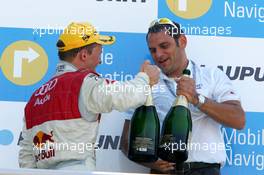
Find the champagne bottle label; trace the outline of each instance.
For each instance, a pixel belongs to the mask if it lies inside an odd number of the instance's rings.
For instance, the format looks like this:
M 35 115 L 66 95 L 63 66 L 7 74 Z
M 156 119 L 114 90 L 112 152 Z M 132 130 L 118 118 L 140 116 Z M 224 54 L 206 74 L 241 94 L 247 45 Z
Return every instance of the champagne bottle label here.
M 153 139 L 144 137 L 136 137 L 133 145 L 133 149 L 134 149 L 141 152 L 147 152 L 149 150 L 154 151 L 154 144 Z
M 159 148 L 159 157 L 164 160 L 171 162 L 182 162 L 187 160 L 188 156 L 187 149 L 187 145 L 183 142 L 172 135 L 170 134 L 166 134 L 168 135 L 164 135 L 160 145 Z
M 171 134 L 165 134 L 167 135 L 163 135 L 163 137 L 161 141 L 161 145 L 160 143 L 159 148 L 163 149 L 167 151 L 170 151 L 171 150 L 171 146 L 170 146 L 174 139 L 173 140 L 173 135 Z
M 187 148 L 186 142 L 185 144 L 182 140 L 177 139 L 171 134 L 167 134 L 169 135 L 164 135 L 160 145 L 160 148 L 164 149 L 171 152 L 172 154 L 173 152 L 174 151 L 185 151 Z

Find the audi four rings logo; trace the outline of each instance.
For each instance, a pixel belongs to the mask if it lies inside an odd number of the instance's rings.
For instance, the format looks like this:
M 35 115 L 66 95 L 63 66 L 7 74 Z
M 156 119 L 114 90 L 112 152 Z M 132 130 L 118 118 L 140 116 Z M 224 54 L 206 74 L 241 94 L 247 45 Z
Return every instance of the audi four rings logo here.
M 54 79 L 43 85 L 41 87 L 35 94 L 35 96 L 43 95 L 52 90 L 56 85 L 58 80 L 57 79 L 56 77 L 55 79 Z

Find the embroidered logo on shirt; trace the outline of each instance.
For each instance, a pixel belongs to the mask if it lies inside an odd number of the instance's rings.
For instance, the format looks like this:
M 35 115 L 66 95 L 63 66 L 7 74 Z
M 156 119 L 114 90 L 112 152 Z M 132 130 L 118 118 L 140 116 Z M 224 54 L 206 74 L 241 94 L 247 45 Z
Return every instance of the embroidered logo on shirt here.
M 202 84 L 196 84 L 196 89 L 201 89 L 202 88 Z
M 55 71 L 60 72 L 64 72 L 65 68 L 65 65 L 59 65 L 58 67 L 57 65 L 57 70 Z
M 93 73 L 89 73 L 88 76 L 90 78 L 94 78 L 95 82 L 96 80 L 97 82 L 100 77 L 97 75 Z

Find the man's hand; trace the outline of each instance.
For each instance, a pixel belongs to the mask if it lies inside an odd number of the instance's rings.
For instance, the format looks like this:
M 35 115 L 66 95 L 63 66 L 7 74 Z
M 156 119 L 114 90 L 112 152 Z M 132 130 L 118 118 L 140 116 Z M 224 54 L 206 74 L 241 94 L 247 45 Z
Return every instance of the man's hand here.
M 141 68 L 141 72 L 145 72 L 149 77 L 150 80 L 149 85 L 152 86 L 158 83 L 159 79 L 160 71 L 158 67 L 154 65 L 151 65 L 149 60 L 147 60 L 142 64 Z
M 243 129 L 245 125 L 245 114 L 243 109 L 241 106 L 240 102 L 236 100 L 231 100 L 225 101 L 221 103 L 217 103 L 217 102 L 208 98 L 207 97 L 206 103 L 203 104 L 199 109 L 213 119 L 218 122 L 226 126 L 237 129 Z M 199 102 L 198 95 L 196 91 L 195 81 L 194 80 L 190 78 L 185 76 L 181 76 L 180 78 L 175 79 L 177 83 L 177 95 L 183 95 L 187 98 L 188 102 L 192 103 L 193 105 L 197 105 Z
M 198 95 L 196 91 L 196 88 L 195 81 L 191 78 L 185 76 L 181 76 L 180 78 L 175 79 L 177 83 L 177 95 L 183 95 L 187 98 L 188 102 L 194 104 L 192 105 L 197 105 L 199 101 L 198 99 Z
M 162 160 L 158 159 L 160 160 L 155 161 L 157 162 L 151 163 L 141 163 L 145 166 L 155 170 L 159 171 L 163 173 L 169 173 L 170 171 L 175 169 L 174 167 L 175 163 L 173 163 Z

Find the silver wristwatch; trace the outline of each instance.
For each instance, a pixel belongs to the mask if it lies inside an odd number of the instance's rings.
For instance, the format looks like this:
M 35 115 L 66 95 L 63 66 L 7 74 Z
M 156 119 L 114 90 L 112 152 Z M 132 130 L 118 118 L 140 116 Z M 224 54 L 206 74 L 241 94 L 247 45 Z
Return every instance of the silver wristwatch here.
M 203 105 L 206 101 L 206 97 L 200 94 L 198 94 L 198 104 L 195 106 L 198 108 L 202 107 L 200 106 Z

